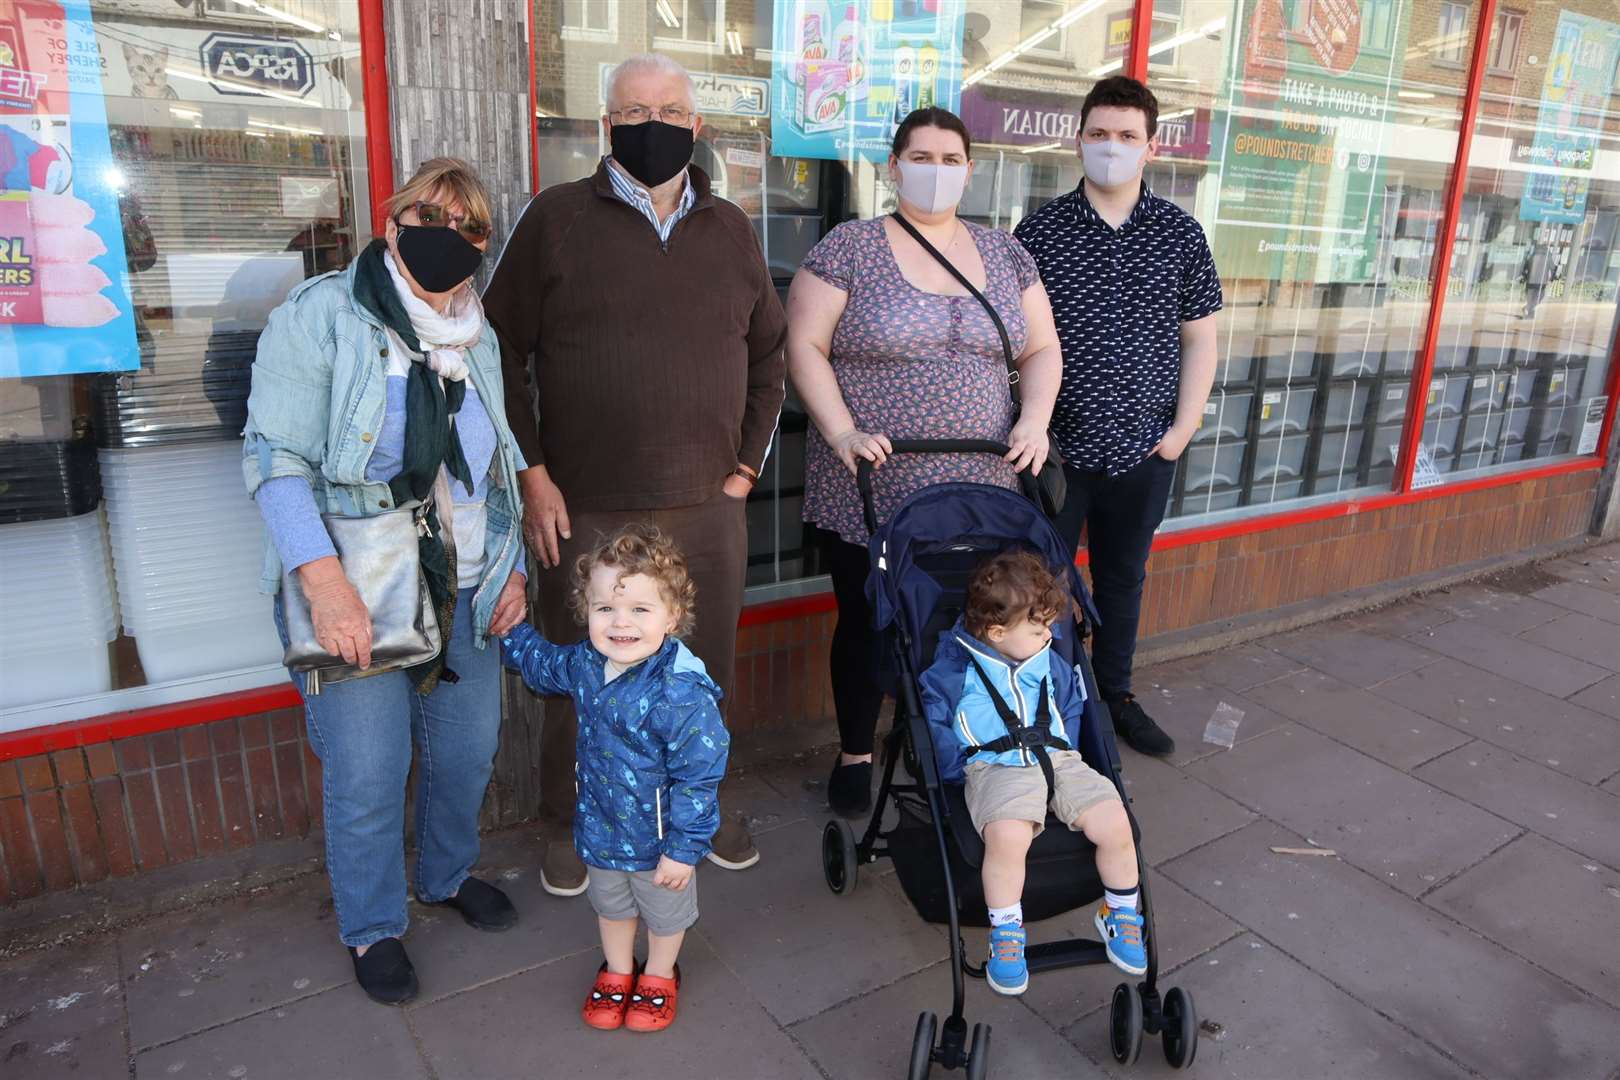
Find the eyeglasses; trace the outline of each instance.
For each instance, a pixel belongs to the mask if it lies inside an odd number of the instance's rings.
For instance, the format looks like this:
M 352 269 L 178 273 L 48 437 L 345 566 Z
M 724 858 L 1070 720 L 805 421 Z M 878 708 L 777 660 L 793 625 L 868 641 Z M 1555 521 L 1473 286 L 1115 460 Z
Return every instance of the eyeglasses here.
M 640 125 L 652 118 L 674 126 L 683 127 L 688 125 L 694 113 L 683 106 L 665 106 L 661 108 L 653 108 L 641 105 L 632 105 L 609 113 L 609 121 L 631 125 Z
M 491 229 L 488 223 L 482 222 L 464 215 L 451 215 L 442 204 L 419 201 L 413 204 L 420 226 L 439 228 L 454 227 L 469 241 L 477 242 L 485 239 L 490 235 Z

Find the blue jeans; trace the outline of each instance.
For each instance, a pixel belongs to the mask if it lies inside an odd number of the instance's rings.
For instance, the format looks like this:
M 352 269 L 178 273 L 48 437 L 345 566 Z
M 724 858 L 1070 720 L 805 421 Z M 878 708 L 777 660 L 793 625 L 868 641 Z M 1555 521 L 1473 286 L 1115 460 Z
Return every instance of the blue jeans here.
M 479 856 L 478 814 L 491 776 L 501 720 L 499 653 L 494 645 L 481 651 L 472 646 L 472 588 L 459 592 L 446 660 L 459 682 L 440 681 L 426 697 L 415 693 L 405 672 L 396 671 L 350 681 L 323 684 L 319 694 L 305 699 L 308 734 L 323 765 L 325 855 L 341 940 L 353 948 L 404 935 L 408 925 L 404 844 L 404 793 L 412 761 L 413 742 L 419 753 L 415 816 L 417 856 L 414 869 L 414 892 L 425 903 L 454 897 Z M 285 640 L 279 599 L 276 608 L 277 627 Z M 303 677 L 295 672 L 292 677 L 302 693 Z

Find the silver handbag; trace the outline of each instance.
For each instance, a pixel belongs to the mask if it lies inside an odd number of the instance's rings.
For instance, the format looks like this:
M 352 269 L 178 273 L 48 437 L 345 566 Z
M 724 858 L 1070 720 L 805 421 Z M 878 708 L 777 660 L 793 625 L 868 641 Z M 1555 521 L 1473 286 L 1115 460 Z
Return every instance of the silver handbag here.
M 283 572 L 284 617 L 288 640 L 283 662 L 289 669 L 307 673 L 305 694 L 319 694 L 322 682 L 338 682 L 411 667 L 435 658 L 442 649 L 442 636 L 419 559 L 418 537 L 426 526 L 427 504 L 366 517 L 322 516 L 345 574 L 371 615 L 373 633 L 370 668 L 363 670 L 326 650 L 316 639 L 310 607 L 296 571 Z

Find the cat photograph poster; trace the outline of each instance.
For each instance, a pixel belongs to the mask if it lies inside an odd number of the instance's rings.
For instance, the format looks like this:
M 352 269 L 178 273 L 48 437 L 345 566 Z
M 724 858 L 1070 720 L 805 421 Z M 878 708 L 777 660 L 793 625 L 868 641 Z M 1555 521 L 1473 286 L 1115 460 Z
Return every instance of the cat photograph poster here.
M 139 364 L 119 205 L 124 176 L 111 155 L 101 77 L 105 63 L 86 0 L 0 0 L 0 378 L 136 370 Z

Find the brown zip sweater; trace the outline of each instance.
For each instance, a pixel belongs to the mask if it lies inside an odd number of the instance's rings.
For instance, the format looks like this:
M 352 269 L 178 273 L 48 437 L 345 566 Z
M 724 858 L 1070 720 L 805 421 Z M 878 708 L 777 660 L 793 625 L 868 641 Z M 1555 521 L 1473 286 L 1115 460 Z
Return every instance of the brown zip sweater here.
M 604 161 L 592 177 L 546 190 L 532 198 L 509 238 L 482 301 L 501 342 L 508 419 L 529 466 L 544 464 L 571 511 L 652 509 L 694 505 L 711 498 L 738 464 L 760 469 L 775 428 L 784 396 L 786 320 L 751 224 L 739 207 L 711 195 L 709 178 L 694 165 L 689 168 L 696 202 L 663 246 L 647 218 L 614 196 Z

